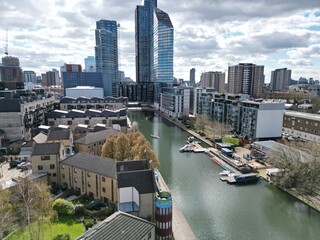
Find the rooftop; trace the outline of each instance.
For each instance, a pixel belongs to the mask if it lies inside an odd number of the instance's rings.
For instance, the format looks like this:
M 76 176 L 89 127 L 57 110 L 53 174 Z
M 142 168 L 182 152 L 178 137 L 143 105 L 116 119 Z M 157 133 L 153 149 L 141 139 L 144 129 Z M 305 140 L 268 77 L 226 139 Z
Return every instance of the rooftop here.
M 119 211 L 118 211 L 107 218 L 103 221 L 84 233 L 84 234 L 77 238 L 77 240 L 115 240 L 113 239 L 121 240 L 125 240 L 129 239 L 132 240 L 138 240 L 142 239 L 151 231 L 155 228 L 154 224 L 148 221 L 132 215 Z
M 118 188 L 133 187 L 131 186 L 135 187 L 140 194 L 150 193 L 154 193 L 155 192 L 155 188 L 154 175 L 152 170 L 150 169 L 146 169 L 148 170 L 131 171 L 127 172 L 118 172 Z
M 125 172 L 132 171 L 143 170 L 150 169 L 150 167 L 149 160 L 133 160 L 131 161 L 127 161 L 117 162 L 117 172 Z
M 39 143 L 41 144 L 36 143 L 33 148 L 32 154 L 30 155 L 35 156 L 46 155 L 59 154 L 60 150 L 60 144 L 62 143 Z
M 58 140 L 69 140 L 71 132 L 70 130 L 60 129 L 55 129 L 50 131 L 49 130 L 48 137 L 47 141 Z
M 116 164 L 115 160 L 86 153 L 78 153 L 60 162 L 62 164 L 85 170 L 94 173 L 116 179 Z
M 287 116 L 303 118 L 316 121 L 320 121 L 320 115 L 318 114 L 307 113 L 292 111 L 285 111 L 285 116 Z
M 114 134 L 116 135 L 119 134 L 119 131 L 117 131 L 112 128 L 108 128 L 108 129 L 96 132 L 89 132 L 83 137 L 75 141 L 75 143 L 81 144 L 85 144 L 86 145 L 101 141 L 104 141 L 109 135 Z

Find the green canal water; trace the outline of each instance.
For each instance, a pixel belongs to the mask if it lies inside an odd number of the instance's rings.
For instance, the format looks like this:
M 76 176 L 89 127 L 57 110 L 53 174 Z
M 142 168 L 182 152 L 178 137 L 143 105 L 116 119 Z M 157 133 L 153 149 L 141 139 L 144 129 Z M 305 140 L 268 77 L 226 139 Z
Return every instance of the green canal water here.
M 160 171 L 170 189 L 172 194 L 180 209 L 188 221 L 197 238 L 198 239 L 229 240 L 320 240 L 320 214 L 311 208 L 270 184 L 262 180 L 253 185 L 239 186 L 230 185 L 219 180 L 219 173 L 223 170 L 209 159 L 205 153 L 180 153 L 178 149 L 185 145 L 188 134 L 176 126 L 160 116 L 156 116 L 153 112 L 129 112 L 129 116 L 132 122 L 137 122 L 140 130 L 151 143 L 160 161 L 161 166 Z M 161 139 L 154 139 L 149 136 L 153 134 L 158 135 Z

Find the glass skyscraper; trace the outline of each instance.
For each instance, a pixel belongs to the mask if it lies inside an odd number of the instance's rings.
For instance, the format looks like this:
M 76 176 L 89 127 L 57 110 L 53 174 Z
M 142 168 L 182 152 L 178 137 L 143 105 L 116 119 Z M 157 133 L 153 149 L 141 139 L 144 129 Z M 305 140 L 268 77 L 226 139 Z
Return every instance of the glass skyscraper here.
M 154 18 L 154 81 L 161 83 L 173 83 L 173 51 L 174 41 L 173 43 L 174 30 L 169 15 L 163 11 L 155 7 Z
M 118 46 L 117 25 L 116 21 L 105 20 L 101 20 L 96 22 L 95 38 L 96 40 L 95 52 L 96 72 L 102 72 L 103 76 L 103 80 L 104 96 L 112 96 L 113 90 L 112 91 L 113 83 L 118 82 Z
M 136 64 L 136 77 L 137 83 L 149 83 L 158 82 L 173 83 L 173 27 L 168 14 L 157 8 L 157 0 L 144 0 L 144 6 L 137 6 L 135 14 L 135 22 Z

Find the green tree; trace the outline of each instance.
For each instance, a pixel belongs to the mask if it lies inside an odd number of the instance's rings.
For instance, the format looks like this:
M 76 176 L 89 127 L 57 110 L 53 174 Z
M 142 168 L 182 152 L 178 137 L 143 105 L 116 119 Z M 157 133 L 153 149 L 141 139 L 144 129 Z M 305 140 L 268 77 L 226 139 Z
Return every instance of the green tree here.
M 44 224 L 50 224 L 54 218 L 55 214 L 51 207 L 52 199 L 47 185 L 41 183 L 33 182 L 29 180 L 25 179 L 20 179 L 14 189 L 13 194 L 14 209 L 18 222 L 21 227 L 27 227 L 29 234 L 30 240 L 38 239 L 42 239 L 41 234 L 42 229 Z
M 13 206 L 10 200 L 11 193 L 9 189 L 5 189 L 7 190 L 1 190 L 0 193 L 0 237 L 2 233 L 4 235 L 5 235 L 11 231 L 13 228 L 14 230 L 15 225 L 14 211 Z
M 55 200 L 52 205 L 53 210 L 55 210 L 58 214 L 59 216 L 63 216 L 70 215 L 74 214 L 75 210 L 75 207 L 73 203 L 64 199 L 60 198 L 59 198 Z

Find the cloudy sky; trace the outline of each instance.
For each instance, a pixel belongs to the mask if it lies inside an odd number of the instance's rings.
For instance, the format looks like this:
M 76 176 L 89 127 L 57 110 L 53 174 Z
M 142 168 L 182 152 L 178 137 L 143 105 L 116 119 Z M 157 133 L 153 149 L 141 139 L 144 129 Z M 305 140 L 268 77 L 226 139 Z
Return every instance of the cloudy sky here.
M 265 66 L 266 83 L 270 81 L 270 71 L 276 68 L 289 67 L 292 71 L 292 78 L 297 79 L 301 76 L 309 78 L 320 79 L 320 0 L 173 0 L 158 0 L 158 7 L 168 13 L 175 28 L 175 52 L 174 67 L 175 77 L 189 80 L 189 71 L 192 67 L 196 68 L 196 77 L 198 82 L 201 72 L 207 71 L 227 71 L 228 64 L 236 64 L 240 62 L 251 62 Z M 33 70 L 39 73 L 55 68 L 59 68 L 64 63 L 79 63 L 84 65 L 84 58 L 89 55 L 94 55 L 94 37 L 95 21 L 100 19 L 117 20 L 120 24 L 120 68 L 128 76 L 135 79 L 134 18 L 134 12 L 136 5 L 141 4 L 141 0 L 0 0 L 0 37 L 1 55 L 3 56 L 7 27 L 9 34 L 9 54 L 19 57 L 23 70 Z

